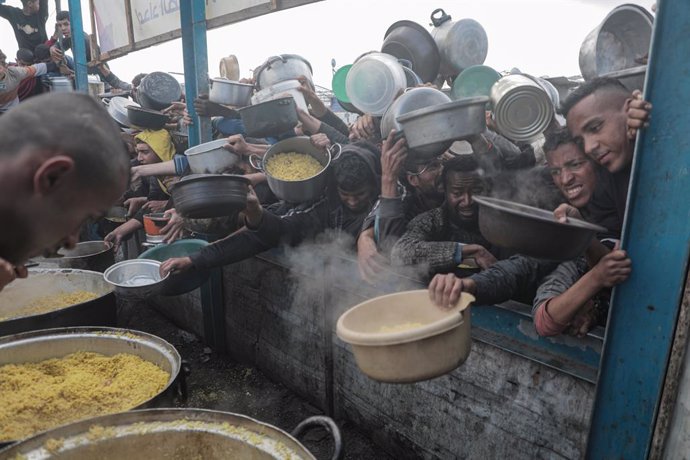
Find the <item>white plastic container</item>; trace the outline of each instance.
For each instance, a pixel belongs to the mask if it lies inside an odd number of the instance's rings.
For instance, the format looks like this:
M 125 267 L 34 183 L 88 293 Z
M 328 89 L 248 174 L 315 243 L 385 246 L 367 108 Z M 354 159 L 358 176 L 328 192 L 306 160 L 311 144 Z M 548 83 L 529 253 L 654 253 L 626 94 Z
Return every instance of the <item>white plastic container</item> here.
M 395 57 L 384 53 L 373 52 L 365 55 L 358 59 L 349 70 L 346 79 L 346 91 L 352 104 L 361 111 L 365 113 L 370 113 L 375 116 L 382 116 L 398 95 L 402 91 L 406 88 L 406 77 L 402 66 Z
M 308 111 L 308 107 L 303 94 L 298 89 L 302 86 L 298 80 L 287 80 L 270 86 L 256 93 L 251 100 L 253 105 L 272 100 L 286 96 L 291 96 L 295 101 L 297 108 Z

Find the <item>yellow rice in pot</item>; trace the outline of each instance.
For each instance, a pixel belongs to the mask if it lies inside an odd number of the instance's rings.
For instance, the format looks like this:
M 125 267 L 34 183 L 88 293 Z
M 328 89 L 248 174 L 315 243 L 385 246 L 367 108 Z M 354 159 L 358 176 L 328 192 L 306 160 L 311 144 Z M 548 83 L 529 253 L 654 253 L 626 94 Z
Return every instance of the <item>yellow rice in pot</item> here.
M 279 153 L 272 156 L 267 160 L 265 170 L 274 178 L 286 181 L 298 181 L 307 179 L 316 175 L 322 171 L 324 167 L 320 162 L 310 155 L 295 152 Z
M 100 295 L 93 292 L 82 290 L 78 290 L 70 292 L 61 292 L 56 294 L 39 297 L 34 299 L 18 308 L 13 308 L 13 312 L 5 313 L 0 307 L 0 321 L 2 321 L 18 317 L 29 316 L 46 313 L 63 308 L 96 299 Z

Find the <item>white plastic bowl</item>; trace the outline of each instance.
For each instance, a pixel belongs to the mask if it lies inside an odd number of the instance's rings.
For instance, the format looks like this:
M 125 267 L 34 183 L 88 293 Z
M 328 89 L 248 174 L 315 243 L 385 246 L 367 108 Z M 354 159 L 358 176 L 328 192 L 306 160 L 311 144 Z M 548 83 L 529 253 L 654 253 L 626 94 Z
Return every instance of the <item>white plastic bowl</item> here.
M 286 96 L 291 96 L 295 101 L 297 108 L 308 111 L 308 106 L 303 94 L 298 90 L 301 86 L 298 80 L 287 80 L 275 84 L 264 89 L 256 93 L 251 99 L 253 105 Z
M 239 155 L 222 147 L 227 143 L 227 139 L 221 139 L 212 141 L 195 146 L 188 149 L 184 152 L 189 162 L 192 173 L 197 174 L 220 174 L 225 172 L 240 160 Z
M 384 53 L 373 52 L 363 56 L 353 64 L 346 77 L 346 91 L 352 104 L 361 111 L 365 113 L 370 113 L 375 116 L 382 116 L 395 99 L 406 87 L 406 76 L 402 66 L 395 57 Z

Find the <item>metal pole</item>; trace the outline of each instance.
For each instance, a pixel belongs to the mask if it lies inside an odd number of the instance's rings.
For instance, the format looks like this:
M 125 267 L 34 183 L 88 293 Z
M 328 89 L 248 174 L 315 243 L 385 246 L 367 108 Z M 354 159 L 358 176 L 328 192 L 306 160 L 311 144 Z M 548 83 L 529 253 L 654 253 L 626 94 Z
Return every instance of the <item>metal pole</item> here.
M 81 7 L 80 0 L 69 0 L 70 25 L 72 41 L 72 48 L 75 64 L 75 85 L 77 90 L 83 92 L 88 92 L 88 72 L 86 60 L 86 52 Z
M 586 457 L 594 459 L 644 459 L 648 456 L 683 290 L 690 249 L 690 173 L 690 87 L 686 78 L 690 71 L 690 41 L 687 36 L 690 25 L 690 11 L 687 7 L 687 0 L 659 0 L 645 85 L 645 98 L 654 104 L 649 127 L 639 133 L 628 199 L 628 207 L 622 242 L 633 262 L 632 276 L 614 291 L 596 393 Z

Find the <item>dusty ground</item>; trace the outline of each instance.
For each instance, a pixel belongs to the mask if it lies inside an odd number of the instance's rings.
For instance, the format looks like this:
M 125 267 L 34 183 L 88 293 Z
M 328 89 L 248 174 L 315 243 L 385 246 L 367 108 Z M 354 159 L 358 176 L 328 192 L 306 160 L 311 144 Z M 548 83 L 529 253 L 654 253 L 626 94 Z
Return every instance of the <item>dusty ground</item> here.
M 289 432 L 302 420 L 313 415 L 321 414 L 320 410 L 300 398 L 283 386 L 270 380 L 256 369 L 236 363 L 204 346 L 196 336 L 181 329 L 144 303 L 122 303 L 118 309 L 118 326 L 148 332 L 163 338 L 175 346 L 191 371 L 187 379 L 189 397 L 186 403 L 178 402 L 179 407 L 190 407 L 212 409 L 239 413 L 273 425 Z M 392 458 L 377 447 L 351 424 L 337 419 L 344 439 L 344 459 L 361 460 L 388 460 Z M 319 459 L 331 459 L 332 442 L 325 430 L 318 429 L 307 433 L 300 441 Z

